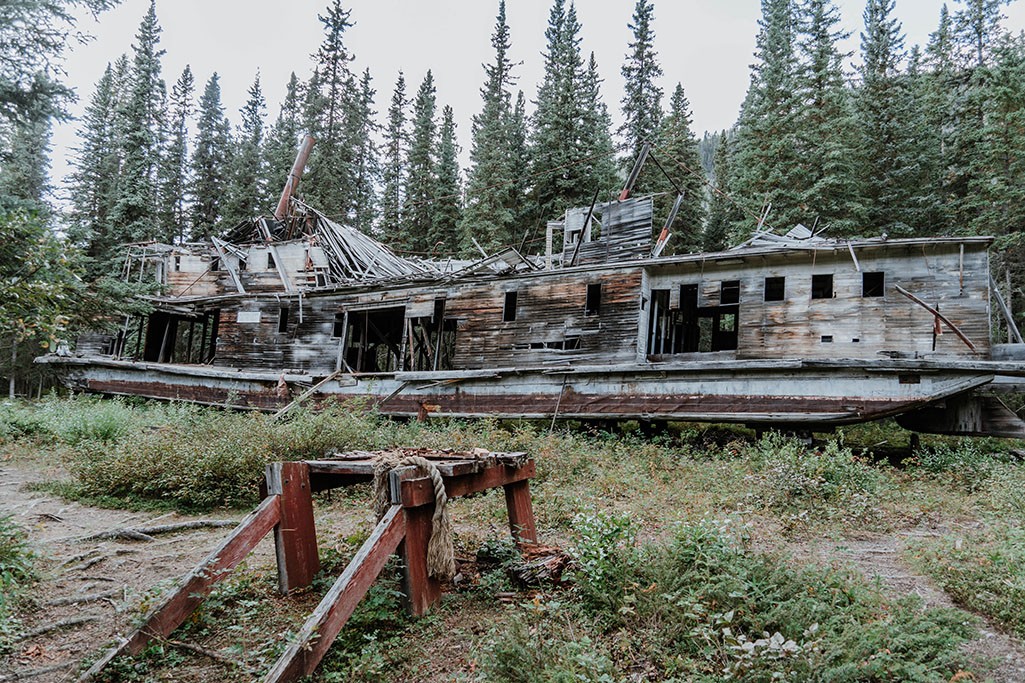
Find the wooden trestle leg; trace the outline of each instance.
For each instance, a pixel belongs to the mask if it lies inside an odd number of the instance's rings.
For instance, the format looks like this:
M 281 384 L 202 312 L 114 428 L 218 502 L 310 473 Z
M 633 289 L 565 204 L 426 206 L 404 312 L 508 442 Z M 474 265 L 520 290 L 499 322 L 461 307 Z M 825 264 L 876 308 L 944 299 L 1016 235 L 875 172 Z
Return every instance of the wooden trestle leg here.
M 432 519 L 436 506 L 432 504 L 404 508 L 406 523 L 406 536 L 399 549 L 404 565 L 404 589 L 409 610 L 416 616 L 423 616 L 441 596 L 441 583 L 435 578 L 430 576 L 427 562 L 428 548 L 433 526 Z
M 281 496 L 281 519 L 275 530 L 275 539 L 280 591 L 284 593 L 309 586 L 320 567 L 314 519 L 309 467 L 306 462 L 281 462 L 267 464 L 266 477 L 268 494 Z
M 516 545 L 521 548 L 525 545 L 535 545 L 537 541 L 537 535 L 535 519 L 532 507 L 529 480 L 525 479 L 504 485 L 505 496 L 511 532 Z

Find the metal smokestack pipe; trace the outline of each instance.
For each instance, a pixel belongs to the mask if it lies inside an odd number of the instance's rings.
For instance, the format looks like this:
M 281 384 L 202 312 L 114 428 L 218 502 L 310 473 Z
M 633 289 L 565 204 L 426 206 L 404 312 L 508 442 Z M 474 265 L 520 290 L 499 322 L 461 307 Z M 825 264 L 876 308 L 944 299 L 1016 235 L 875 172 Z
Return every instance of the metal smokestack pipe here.
M 298 151 L 295 161 L 287 179 L 274 214 L 275 219 L 281 221 L 286 217 L 290 198 L 294 195 L 298 187 L 304 169 L 308 161 L 315 140 L 311 135 L 306 135 Z

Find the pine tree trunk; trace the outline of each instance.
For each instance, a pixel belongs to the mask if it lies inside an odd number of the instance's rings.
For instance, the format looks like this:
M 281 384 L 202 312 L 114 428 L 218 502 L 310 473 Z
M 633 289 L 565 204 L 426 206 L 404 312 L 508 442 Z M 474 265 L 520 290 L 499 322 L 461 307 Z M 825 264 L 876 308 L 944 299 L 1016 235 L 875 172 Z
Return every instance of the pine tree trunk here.
M 12 339 L 11 363 L 9 381 L 9 398 L 13 400 L 16 394 L 16 374 L 17 352 L 17 341 Z

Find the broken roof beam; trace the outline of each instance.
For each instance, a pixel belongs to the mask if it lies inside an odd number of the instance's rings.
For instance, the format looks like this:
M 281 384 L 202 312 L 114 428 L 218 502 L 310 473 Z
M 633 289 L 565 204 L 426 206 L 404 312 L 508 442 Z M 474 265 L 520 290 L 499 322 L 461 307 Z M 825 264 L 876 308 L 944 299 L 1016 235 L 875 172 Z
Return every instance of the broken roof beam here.
M 303 171 L 307 163 L 315 141 L 313 137 L 307 134 L 304 139 L 299 149 L 292 168 L 287 179 L 274 214 L 275 218 L 280 221 L 284 220 L 287 215 L 290 200 L 294 195 L 298 188 Z

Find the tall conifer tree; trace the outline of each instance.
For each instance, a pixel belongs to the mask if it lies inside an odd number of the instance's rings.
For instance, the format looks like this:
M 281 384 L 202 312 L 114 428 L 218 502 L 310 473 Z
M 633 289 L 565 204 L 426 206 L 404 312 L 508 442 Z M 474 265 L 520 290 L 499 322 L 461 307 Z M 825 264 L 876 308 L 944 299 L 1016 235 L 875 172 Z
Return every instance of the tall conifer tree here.
M 625 83 L 625 93 L 621 103 L 624 122 L 620 128 L 620 134 L 625 139 L 627 156 L 623 159 L 626 169 L 632 166 L 645 142 L 655 142 L 661 121 L 663 92 L 658 82 L 663 73 L 654 46 L 654 30 L 652 24 L 654 17 L 654 8 L 651 0 L 637 0 L 629 27 L 634 38 L 628 45 L 630 51 L 621 70 Z M 650 180 L 654 180 L 658 171 L 647 166 L 635 186 L 635 192 L 646 192 Z
M 478 255 L 473 240 L 490 250 L 519 241 L 517 218 L 521 199 L 515 187 L 517 178 L 513 175 L 516 162 L 510 155 L 512 109 L 510 89 L 513 83 L 511 71 L 513 65 L 509 57 L 510 33 L 506 19 L 505 0 L 500 0 L 495 29 L 491 39 L 495 52 L 495 62 L 484 66 L 486 78 L 482 91 L 483 109 L 472 119 L 470 164 L 466 192 L 466 201 L 461 229 L 461 251 L 466 255 Z
M 400 71 L 398 75 L 387 114 L 387 123 L 384 134 L 382 177 L 381 217 L 379 231 L 383 238 L 389 240 L 398 235 L 402 221 L 402 208 L 404 204 L 404 191 L 407 173 L 406 164 L 408 145 L 408 132 L 406 128 L 406 109 L 409 103 L 406 94 L 405 75 Z
M 194 110 L 194 77 L 188 64 L 172 88 L 168 118 L 168 141 L 162 157 L 158 175 L 159 183 L 159 202 L 158 217 L 160 225 L 160 239 L 167 242 L 183 239 L 188 232 L 186 223 L 185 198 L 188 186 L 188 149 L 189 123 Z
M 377 200 L 376 189 L 380 175 L 380 163 L 376 141 L 379 127 L 376 121 L 376 112 L 374 108 L 374 98 L 377 92 L 373 89 L 370 71 L 366 69 L 361 76 L 356 96 L 351 99 L 351 107 L 347 117 L 346 133 L 347 145 L 351 151 L 352 161 L 350 171 L 352 175 L 350 221 L 352 226 L 368 234 L 372 232 L 377 218 Z
M 436 110 L 436 90 L 432 73 L 429 69 L 413 101 L 412 129 L 408 161 L 408 174 L 406 184 L 403 228 L 400 242 L 405 249 L 417 252 L 426 252 L 434 247 L 428 241 L 435 231 L 432 225 L 434 211 L 433 196 L 436 185 L 436 160 L 435 156 L 437 131 Z
M 437 147 L 436 177 L 431 225 L 432 231 L 428 239 L 431 251 L 437 251 L 444 254 L 453 254 L 459 250 L 459 239 L 458 228 L 461 217 L 461 193 L 458 158 L 459 148 L 456 139 L 456 127 L 452 108 L 447 105 L 443 108 Z
M 196 141 L 191 163 L 193 180 L 191 192 L 193 239 L 202 239 L 217 233 L 222 216 L 222 208 L 230 159 L 230 126 L 223 109 L 218 75 L 214 73 L 207 83 L 199 103 Z
M 739 241 L 754 228 L 756 221 L 751 218 L 772 207 L 766 224 L 788 229 L 806 216 L 800 205 L 800 194 L 803 183 L 802 160 L 799 155 L 798 118 L 802 105 L 797 87 L 796 18 L 794 0 L 762 0 L 762 15 L 756 45 L 756 63 L 752 68 L 751 82 L 742 106 L 731 164 L 735 170 L 733 178 L 734 199 L 742 203 L 744 217 L 735 226 L 729 242 Z
M 165 52 L 157 48 L 161 31 L 156 17 L 155 0 L 151 0 L 150 6 L 140 25 L 133 51 L 130 92 L 123 109 L 123 167 L 111 219 L 115 239 L 120 243 L 155 238 L 157 198 L 156 170 L 162 143 L 159 135 L 163 113 L 162 104 L 166 96 L 165 86 L 161 76 L 160 58 Z
M 271 199 L 275 199 L 286 181 L 296 156 L 300 140 L 304 132 L 301 121 L 302 110 L 300 89 L 302 85 L 293 71 L 286 86 L 286 93 L 280 107 L 278 115 L 270 130 L 265 147 L 266 167 L 266 177 Z
M 248 91 L 248 99 L 240 111 L 241 121 L 234 138 L 223 206 L 223 219 L 229 227 L 269 211 L 270 200 L 265 180 L 264 135 L 264 124 L 266 105 L 260 82 L 260 77 L 258 72 Z
M 677 187 L 682 192 L 683 197 L 671 231 L 674 235 L 663 254 L 694 252 L 699 249 L 705 220 L 705 185 L 698 148 L 698 142 L 692 130 L 692 121 L 690 107 L 682 85 L 678 83 L 671 96 L 669 113 L 662 120 L 658 138 L 658 154 L 662 156 L 663 167 L 673 180 L 672 184 L 662 178 L 666 194 L 659 198 L 656 214 L 660 219 L 653 228 L 660 231 L 675 201 Z

